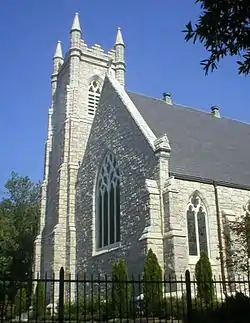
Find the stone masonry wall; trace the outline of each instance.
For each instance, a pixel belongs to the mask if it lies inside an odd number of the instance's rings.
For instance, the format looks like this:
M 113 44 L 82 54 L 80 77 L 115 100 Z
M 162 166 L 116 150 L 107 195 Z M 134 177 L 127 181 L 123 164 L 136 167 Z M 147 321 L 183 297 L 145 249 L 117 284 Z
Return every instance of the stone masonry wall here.
M 64 133 L 65 103 L 66 91 L 68 80 L 68 70 L 66 65 L 58 77 L 58 79 L 56 91 L 54 95 L 53 102 L 52 127 L 53 136 L 52 139 L 52 150 L 50 156 L 50 164 L 48 177 L 47 190 L 46 212 L 45 225 L 42 236 L 41 249 L 41 273 L 42 277 L 46 272 L 49 276 L 53 271 L 53 261 L 54 255 L 53 246 L 54 240 L 53 233 L 54 227 L 58 220 L 57 212 L 59 195 L 58 186 L 58 179 L 59 175 L 58 171 L 64 152 Z
M 146 240 L 140 241 L 144 228 L 149 222 L 147 218 L 149 212 L 147 211 L 148 193 L 145 186 L 146 179 L 150 178 L 154 178 L 154 170 L 156 166 L 156 160 L 153 150 L 148 143 L 110 83 L 106 81 L 104 87 L 103 93 L 92 128 L 83 162 L 79 170 L 76 188 L 77 192 L 76 201 L 76 222 L 77 256 L 77 269 L 78 273 L 86 272 L 89 274 L 106 274 L 110 273 L 112 267 L 112 263 L 119 258 L 125 258 L 129 267 L 129 272 L 137 274 L 142 272 L 145 258 L 146 248 Z M 99 167 L 101 166 L 103 159 L 107 150 L 111 150 L 115 154 L 120 171 L 121 177 L 121 242 L 115 250 L 109 250 L 104 252 L 95 250 L 95 218 L 94 207 L 95 181 Z
M 78 135 L 78 139 L 77 156 L 78 160 L 82 162 L 83 157 L 85 150 L 91 127 L 93 120 L 93 116 L 88 115 L 88 89 L 90 83 L 94 77 L 102 83 L 104 79 L 107 68 L 107 61 L 101 62 L 100 61 L 100 65 L 90 62 L 83 60 L 80 63 L 78 94 L 79 92 L 78 107 L 78 114 L 80 118 L 80 121 Z
M 218 232 L 214 186 L 210 184 L 201 183 L 192 181 L 172 179 L 165 188 L 164 198 L 165 204 L 165 231 L 164 235 L 165 255 L 165 265 L 167 274 L 172 273 L 179 275 L 184 274 L 186 269 L 190 269 L 192 274 L 194 274 L 195 265 L 198 260 L 197 257 L 189 257 L 188 252 L 187 228 L 186 221 L 186 211 L 190 196 L 197 190 L 206 207 L 208 216 L 208 225 L 207 232 L 209 244 L 210 258 L 213 270 L 213 274 L 217 276 L 221 275 L 221 271 L 219 259 L 219 249 Z M 227 187 L 217 186 L 222 236 L 223 237 L 224 218 L 227 214 L 237 216 L 243 213 L 243 209 L 250 197 L 250 191 Z M 223 248 L 225 247 L 223 238 Z
M 114 52 L 110 51 L 107 55 L 98 45 L 88 48 L 82 41 L 80 51 L 71 53 L 70 51 L 66 54 L 63 65 L 58 73 L 57 80 L 56 89 L 52 99 L 53 103 L 52 125 L 53 133 L 52 148 L 48 178 L 46 206 L 45 226 L 41 243 L 42 249 L 39 258 L 41 255 L 41 274 L 46 272 L 50 275 L 53 270 L 57 272 L 62 265 L 67 272 L 75 273 L 75 220 L 74 215 L 75 203 L 75 185 L 78 167 L 82 161 L 94 116 L 88 116 L 88 93 L 89 83 L 93 77 L 97 77 L 99 80 L 103 81 L 109 59 L 114 56 Z

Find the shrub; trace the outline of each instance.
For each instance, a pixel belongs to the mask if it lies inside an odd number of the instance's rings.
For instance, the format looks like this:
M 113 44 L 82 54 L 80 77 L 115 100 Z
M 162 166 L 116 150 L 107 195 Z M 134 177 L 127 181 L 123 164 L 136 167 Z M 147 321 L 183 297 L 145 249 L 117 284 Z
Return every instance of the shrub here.
M 112 273 L 112 293 L 111 298 L 113 316 L 124 317 L 129 314 L 128 313 L 130 305 L 130 300 L 131 296 L 130 285 L 128 281 L 128 272 L 126 264 L 124 260 L 120 260 L 113 264 Z
M 143 292 L 144 298 L 143 300 L 145 308 L 146 315 L 158 315 L 160 310 L 163 297 L 162 280 L 162 271 L 156 256 L 150 248 L 147 254 L 143 277 Z
M 15 311 L 14 306 L 10 303 L 6 301 L 4 305 L 1 301 L 0 306 L 0 317 L 3 319 L 8 320 L 6 321 L 10 320 L 10 321 L 14 319 L 15 317 Z
M 186 313 L 186 297 L 184 296 L 182 297 L 170 297 L 164 298 L 161 304 L 160 317 L 164 318 L 168 320 L 172 318 L 174 318 L 176 320 L 181 320 L 185 317 Z
M 46 303 L 45 286 L 45 282 L 39 280 L 37 283 L 35 294 L 33 300 L 33 307 L 34 313 L 37 318 L 45 317 L 46 315 Z
M 249 316 L 250 298 L 245 296 L 241 293 L 237 293 L 236 296 L 228 297 L 225 301 L 215 308 L 211 308 L 207 310 L 199 311 L 194 311 L 192 319 L 192 322 L 197 323 L 201 322 L 206 323 L 211 323 L 209 322 L 218 323 L 246 323 L 250 321 Z
M 195 273 L 197 284 L 197 296 L 208 305 L 213 302 L 214 296 L 214 288 L 212 274 L 212 270 L 210 262 L 208 257 L 205 253 L 201 253 L 199 261 L 196 264 L 195 269 Z
M 83 297 L 79 296 L 78 298 L 78 302 L 74 301 L 75 302 L 71 302 L 69 301 L 64 304 L 64 318 L 66 321 L 70 320 L 68 321 L 83 319 L 86 315 L 87 314 L 86 301 Z
M 17 291 L 17 293 L 14 301 L 15 311 L 15 315 L 21 315 L 21 313 L 24 313 L 27 309 L 27 298 L 26 289 L 24 288 L 19 288 Z
M 234 296 L 233 296 L 226 298 L 225 302 L 223 302 L 220 308 L 217 308 L 214 312 L 213 310 L 213 315 L 218 321 L 223 320 L 227 322 L 233 321 L 233 320 L 237 319 L 237 322 L 245 322 L 250 321 L 249 316 L 250 298 L 246 296 L 241 293 L 238 293 Z
M 79 295 L 78 297 L 78 301 L 70 302 L 66 302 L 64 305 L 64 319 L 67 321 L 79 321 L 98 320 L 96 321 L 102 320 L 106 320 L 111 317 L 111 304 L 105 302 L 100 298 L 95 296 L 91 297 L 87 296 L 84 297 Z

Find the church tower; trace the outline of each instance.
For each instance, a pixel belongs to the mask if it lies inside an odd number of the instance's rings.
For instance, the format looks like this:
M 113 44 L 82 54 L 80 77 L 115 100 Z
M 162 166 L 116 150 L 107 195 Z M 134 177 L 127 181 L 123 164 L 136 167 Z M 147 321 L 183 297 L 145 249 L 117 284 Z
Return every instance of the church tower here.
M 78 14 L 76 13 L 70 33 L 70 48 L 63 58 L 61 42 L 58 41 L 53 59 L 53 71 L 51 77 L 52 100 L 48 115 L 48 135 L 45 148 L 44 177 L 41 188 L 41 209 L 40 232 L 35 242 L 35 251 L 34 272 L 44 276 L 46 272 L 49 278 L 53 272 L 57 276 L 61 267 L 64 267 L 66 273 L 70 273 L 73 278 L 75 273 L 76 232 L 75 223 L 75 186 L 78 168 L 82 161 L 96 108 L 98 104 L 105 75 L 109 70 L 124 87 L 125 80 L 124 44 L 120 28 L 118 29 L 114 48 L 106 53 L 99 44 L 88 47 L 84 40 Z

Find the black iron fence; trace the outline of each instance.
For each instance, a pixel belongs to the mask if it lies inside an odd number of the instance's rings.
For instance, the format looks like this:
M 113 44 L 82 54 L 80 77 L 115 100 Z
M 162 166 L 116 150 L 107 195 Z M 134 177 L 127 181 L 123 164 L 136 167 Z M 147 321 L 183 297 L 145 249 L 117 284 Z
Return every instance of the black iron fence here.
M 185 277 L 178 279 L 169 278 L 162 281 L 152 281 L 134 277 L 127 281 L 115 281 L 107 277 L 74 277 L 66 276 L 62 268 L 59 277 L 46 277 L 42 279 L 37 278 L 30 281 L 0 280 L 0 317 L 1 323 L 6 322 L 85 322 L 89 321 L 94 322 L 120 321 L 127 322 L 188 322 L 250 322 L 249 310 L 250 306 L 249 291 L 249 279 L 244 280 L 240 277 L 233 281 L 223 281 L 214 279 L 210 282 L 200 282 L 190 279 L 190 272 L 186 272 Z

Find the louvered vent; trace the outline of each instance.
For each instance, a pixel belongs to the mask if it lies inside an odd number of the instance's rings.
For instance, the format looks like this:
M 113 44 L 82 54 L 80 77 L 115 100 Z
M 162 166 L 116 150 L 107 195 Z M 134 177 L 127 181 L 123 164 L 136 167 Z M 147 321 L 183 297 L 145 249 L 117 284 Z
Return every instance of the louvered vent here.
M 93 80 L 90 84 L 89 88 L 88 97 L 88 115 L 93 116 L 95 115 L 95 112 L 99 102 L 101 90 L 100 88 L 100 84 L 97 80 Z

